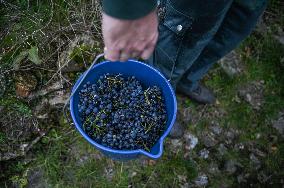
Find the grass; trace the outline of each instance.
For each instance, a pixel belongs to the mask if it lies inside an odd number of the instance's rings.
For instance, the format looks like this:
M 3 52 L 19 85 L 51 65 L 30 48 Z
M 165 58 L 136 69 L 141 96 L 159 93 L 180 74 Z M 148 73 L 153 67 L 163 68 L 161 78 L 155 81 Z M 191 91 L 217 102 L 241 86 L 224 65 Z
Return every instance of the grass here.
M 43 140 L 43 145 L 36 149 L 37 159 L 33 166 L 44 169 L 46 177 L 53 186 L 58 187 L 91 187 L 95 185 L 101 187 L 126 187 L 130 184 L 136 187 L 161 187 L 164 185 L 177 185 L 177 175 L 183 175 L 191 179 L 197 176 L 196 165 L 190 160 L 183 159 L 182 155 L 174 156 L 167 152 L 155 165 L 145 166 L 140 164 L 140 161 L 120 162 L 116 162 L 101 156 L 101 154 L 89 144 L 76 132 L 70 133 L 71 139 L 64 133 L 66 130 L 62 132 L 62 126 L 67 127 L 68 125 L 64 124 L 49 133 Z M 107 178 L 106 171 L 108 168 L 113 170 L 111 179 Z M 136 176 L 130 178 L 129 176 L 135 172 Z M 157 177 L 159 177 L 159 181 L 155 181 Z
M 199 143 L 194 150 L 189 152 L 189 157 L 183 156 L 187 151 L 182 147 L 180 152 L 176 153 L 170 149 L 171 143 L 167 142 L 163 156 L 157 161 L 143 159 L 129 162 L 117 162 L 104 157 L 77 133 L 74 128 L 69 126 L 61 115 L 59 119 L 50 125 L 50 130 L 31 151 L 32 161 L 27 162 L 27 158 L 19 158 L 5 162 L 0 162 L 0 167 L 3 172 L 0 176 L 0 187 L 14 184 L 24 187 L 28 184 L 28 178 L 27 172 L 39 167 L 44 173 L 43 179 L 52 187 L 178 187 L 185 184 L 192 185 L 197 176 L 204 173 L 209 177 L 209 187 L 221 187 L 225 185 L 229 187 L 245 186 L 252 184 L 256 187 L 268 186 L 267 182 L 261 183 L 258 178 L 259 173 L 265 173 L 269 178 L 270 186 L 280 187 L 280 180 L 284 175 L 282 167 L 284 163 L 284 148 L 283 139 L 271 125 L 271 121 L 277 117 L 279 111 L 284 109 L 284 78 L 283 73 L 284 67 L 283 60 L 284 48 L 274 37 L 278 27 L 283 25 L 283 14 L 279 7 L 283 6 L 280 1 L 274 0 L 269 2 L 268 16 L 271 23 L 271 31 L 261 34 L 255 32 L 241 44 L 237 51 L 241 55 L 244 71 L 236 77 L 232 78 L 228 77 L 219 65 L 215 66 L 204 80 L 205 84 L 213 88 L 219 101 L 218 105 L 202 108 L 188 99 L 178 96 L 184 104 L 179 104 L 181 112 L 184 108 L 190 108 L 194 114 L 198 114 L 200 109 L 205 111 L 205 115 L 201 117 L 197 124 L 188 123 L 187 129 L 199 138 Z M 22 114 L 32 114 L 32 110 L 37 101 L 30 103 L 15 96 L 13 75 L 19 72 L 29 72 L 41 80 L 41 85 L 46 84 L 54 75 L 54 79 L 75 79 L 80 73 L 69 77 L 59 72 L 57 63 L 61 54 L 70 51 L 69 58 L 80 64 L 89 65 L 92 58 L 101 51 L 101 38 L 99 24 L 99 6 L 90 1 L 67 1 L 63 0 L 55 1 L 30 1 L 16 0 L 5 5 L 0 5 L 0 14 L 5 16 L 0 17 L 1 40 L 0 69 L 7 72 L 6 76 L 11 76 L 8 88 L 0 100 L 0 106 L 9 106 L 10 110 Z M 232 144 L 225 144 L 227 150 L 224 155 L 219 155 L 218 148 L 220 143 L 224 143 L 226 139 L 223 133 L 217 138 L 218 144 L 209 149 L 209 159 L 198 158 L 198 152 L 205 147 L 202 138 L 202 134 L 210 129 L 212 120 L 216 121 L 224 131 L 237 130 L 241 133 L 235 138 Z M 244 84 L 264 80 L 264 102 L 262 107 L 258 112 L 244 101 L 236 102 L 238 88 Z M 21 62 L 19 70 L 15 71 L 12 65 L 14 60 L 21 52 L 31 48 L 31 46 L 39 47 L 39 57 L 43 63 L 39 65 L 34 65 L 26 58 Z M 237 174 L 229 174 L 225 172 L 225 163 L 229 160 L 237 161 L 242 166 L 237 168 L 241 175 L 250 174 L 246 181 L 240 185 L 237 181 Z M 78 45 L 74 48 L 68 48 L 81 33 L 90 33 L 96 43 L 94 46 Z M 256 170 L 249 157 L 253 149 L 263 152 L 265 156 L 257 156 L 262 163 L 261 168 Z M 210 164 L 216 164 L 219 169 L 219 173 L 209 173 Z M 5 142 L 6 138 L 4 134 L 0 132 L 0 146 Z M 245 150 L 235 149 L 235 144 L 244 144 Z M 226 112 L 223 116 L 213 115 L 220 109 Z
M 283 58 L 284 47 L 279 43 L 269 34 L 267 34 L 260 40 L 257 35 L 251 35 L 241 46 L 239 50 L 241 54 L 245 54 L 249 47 L 250 48 L 251 54 L 242 55 L 242 60 L 245 64 L 246 69 L 242 75 L 232 81 L 225 78 L 221 70 L 213 73 L 214 77 L 213 79 L 207 81 L 206 83 L 214 88 L 218 88 L 222 90 L 222 93 L 226 93 L 226 95 L 221 94 L 222 96 L 218 98 L 221 104 L 225 104 L 224 106 L 228 113 L 228 116 L 222 121 L 224 128 L 227 125 L 241 130 L 242 133 L 237 142 L 254 142 L 256 143 L 255 147 L 261 150 L 270 150 L 271 146 L 270 136 L 277 135 L 275 129 L 271 127 L 271 120 L 278 115 L 278 112 L 284 108 L 283 88 L 284 78 L 281 70 L 283 70 L 283 63 L 281 63 L 281 58 Z M 264 105 L 258 113 L 248 104 L 244 102 L 238 103 L 232 101 L 235 94 L 236 96 L 237 89 L 240 85 L 257 80 L 264 80 L 265 85 L 264 96 Z M 280 178 L 283 174 L 279 166 L 283 165 L 283 143 L 275 143 L 277 148 L 275 152 L 270 153 L 263 160 L 265 164 L 263 170 L 268 173 L 274 174 L 273 181 L 275 184 L 279 183 Z M 248 154 L 238 153 L 234 153 L 237 155 L 230 155 L 225 157 L 236 159 L 244 164 L 246 169 L 245 171 L 253 171 L 253 166 L 249 165 Z M 256 138 L 257 133 L 261 133 L 262 137 L 259 139 Z M 232 154 L 233 151 L 228 151 Z

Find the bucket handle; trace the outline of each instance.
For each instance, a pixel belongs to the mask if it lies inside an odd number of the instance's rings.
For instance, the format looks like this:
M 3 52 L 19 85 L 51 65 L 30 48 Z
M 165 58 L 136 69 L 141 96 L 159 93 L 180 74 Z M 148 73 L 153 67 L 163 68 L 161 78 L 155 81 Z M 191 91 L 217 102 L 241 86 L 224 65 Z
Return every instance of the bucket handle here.
M 169 56 L 165 50 L 163 50 L 158 44 L 156 45 L 157 49 L 159 49 L 170 61 L 171 63 L 172 61 L 172 65 L 170 75 L 168 79 L 168 83 L 169 81 L 171 84 L 173 74 L 175 70 L 176 66 L 176 61 L 175 61 Z
M 104 57 L 104 53 L 100 53 L 102 54 L 97 55 L 95 59 L 91 65 L 88 69 L 84 74 L 80 82 L 78 83 L 76 88 L 74 88 L 74 89 L 71 93 L 71 94 L 67 100 L 66 101 L 63 108 L 63 114 L 65 118 L 66 120 L 67 118 L 67 120 L 70 125 L 74 125 L 67 115 L 67 110 L 66 106 L 67 107 L 69 103 L 71 98 L 72 98 L 74 94 L 77 90 L 78 88 L 85 79 L 85 78 L 88 74 L 90 70 L 92 70 L 93 67 L 97 62 L 100 58 Z

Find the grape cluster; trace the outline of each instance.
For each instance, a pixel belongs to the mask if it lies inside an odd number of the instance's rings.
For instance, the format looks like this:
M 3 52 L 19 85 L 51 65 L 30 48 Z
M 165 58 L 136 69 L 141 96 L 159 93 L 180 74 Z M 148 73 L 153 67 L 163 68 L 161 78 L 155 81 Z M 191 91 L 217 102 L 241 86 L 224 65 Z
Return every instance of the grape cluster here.
M 78 107 L 83 129 L 93 140 L 100 144 L 113 149 L 124 150 L 128 150 L 143 149 L 149 151 L 159 138 L 166 128 L 166 124 L 167 118 L 164 100 L 160 89 L 156 86 L 144 89 L 141 83 L 134 77 L 125 78 L 119 74 L 115 75 L 105 74 L 94 84 L 87 82 L 79 92 L 79 102 Z

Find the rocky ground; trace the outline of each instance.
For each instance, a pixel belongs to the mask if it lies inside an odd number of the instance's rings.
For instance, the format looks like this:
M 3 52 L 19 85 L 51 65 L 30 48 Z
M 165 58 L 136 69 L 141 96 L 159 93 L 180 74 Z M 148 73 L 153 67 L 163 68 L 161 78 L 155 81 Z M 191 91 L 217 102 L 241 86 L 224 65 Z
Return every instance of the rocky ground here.
M 62 108 L 69 95 L 72 84 L 89 65 L 93 57 L 100 53 L 102 48 L 99 24 L 99 5 L 93 1 L 82 5 L 72 1 L 62 1 L 56 2 L 40 3 L 12 2 L 0 1 L 0 14 L 6 16 L 0 18 L 0 115 L 0 187 L 119 187 L 278 187 L 283 187 L 284 183 L 284 135 L 284 81 L 283 10 L 283 3 L 279 1 L 271 2 L 263 18 L 254 32 L 240 47 L 222 59 L 202 81 L 212 89 L 218 99 L 215 105 L 199 105 L 178 94 L 178 118 L 187 129 L 181 139 L 166 139 L 163 156 L 156 161 L 143 157 L 133 161 L 123 162 L 114 161 L 104 156 L 84 140 L 74 127 L 69 125 L 62 112 Z

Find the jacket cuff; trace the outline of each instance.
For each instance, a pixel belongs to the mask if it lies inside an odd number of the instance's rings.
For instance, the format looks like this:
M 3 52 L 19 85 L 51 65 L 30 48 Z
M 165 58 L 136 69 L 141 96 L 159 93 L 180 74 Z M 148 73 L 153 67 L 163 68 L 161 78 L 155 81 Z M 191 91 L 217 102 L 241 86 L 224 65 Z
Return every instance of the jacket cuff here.
M 103 8 L 103 12 L 112 17 L 118 18 L 119 19 L 132 20 L 140 18 L 147 15 L 148 14 L 156 8 L 157 4 L 157 0 L 103 0 L 102 4 Z

